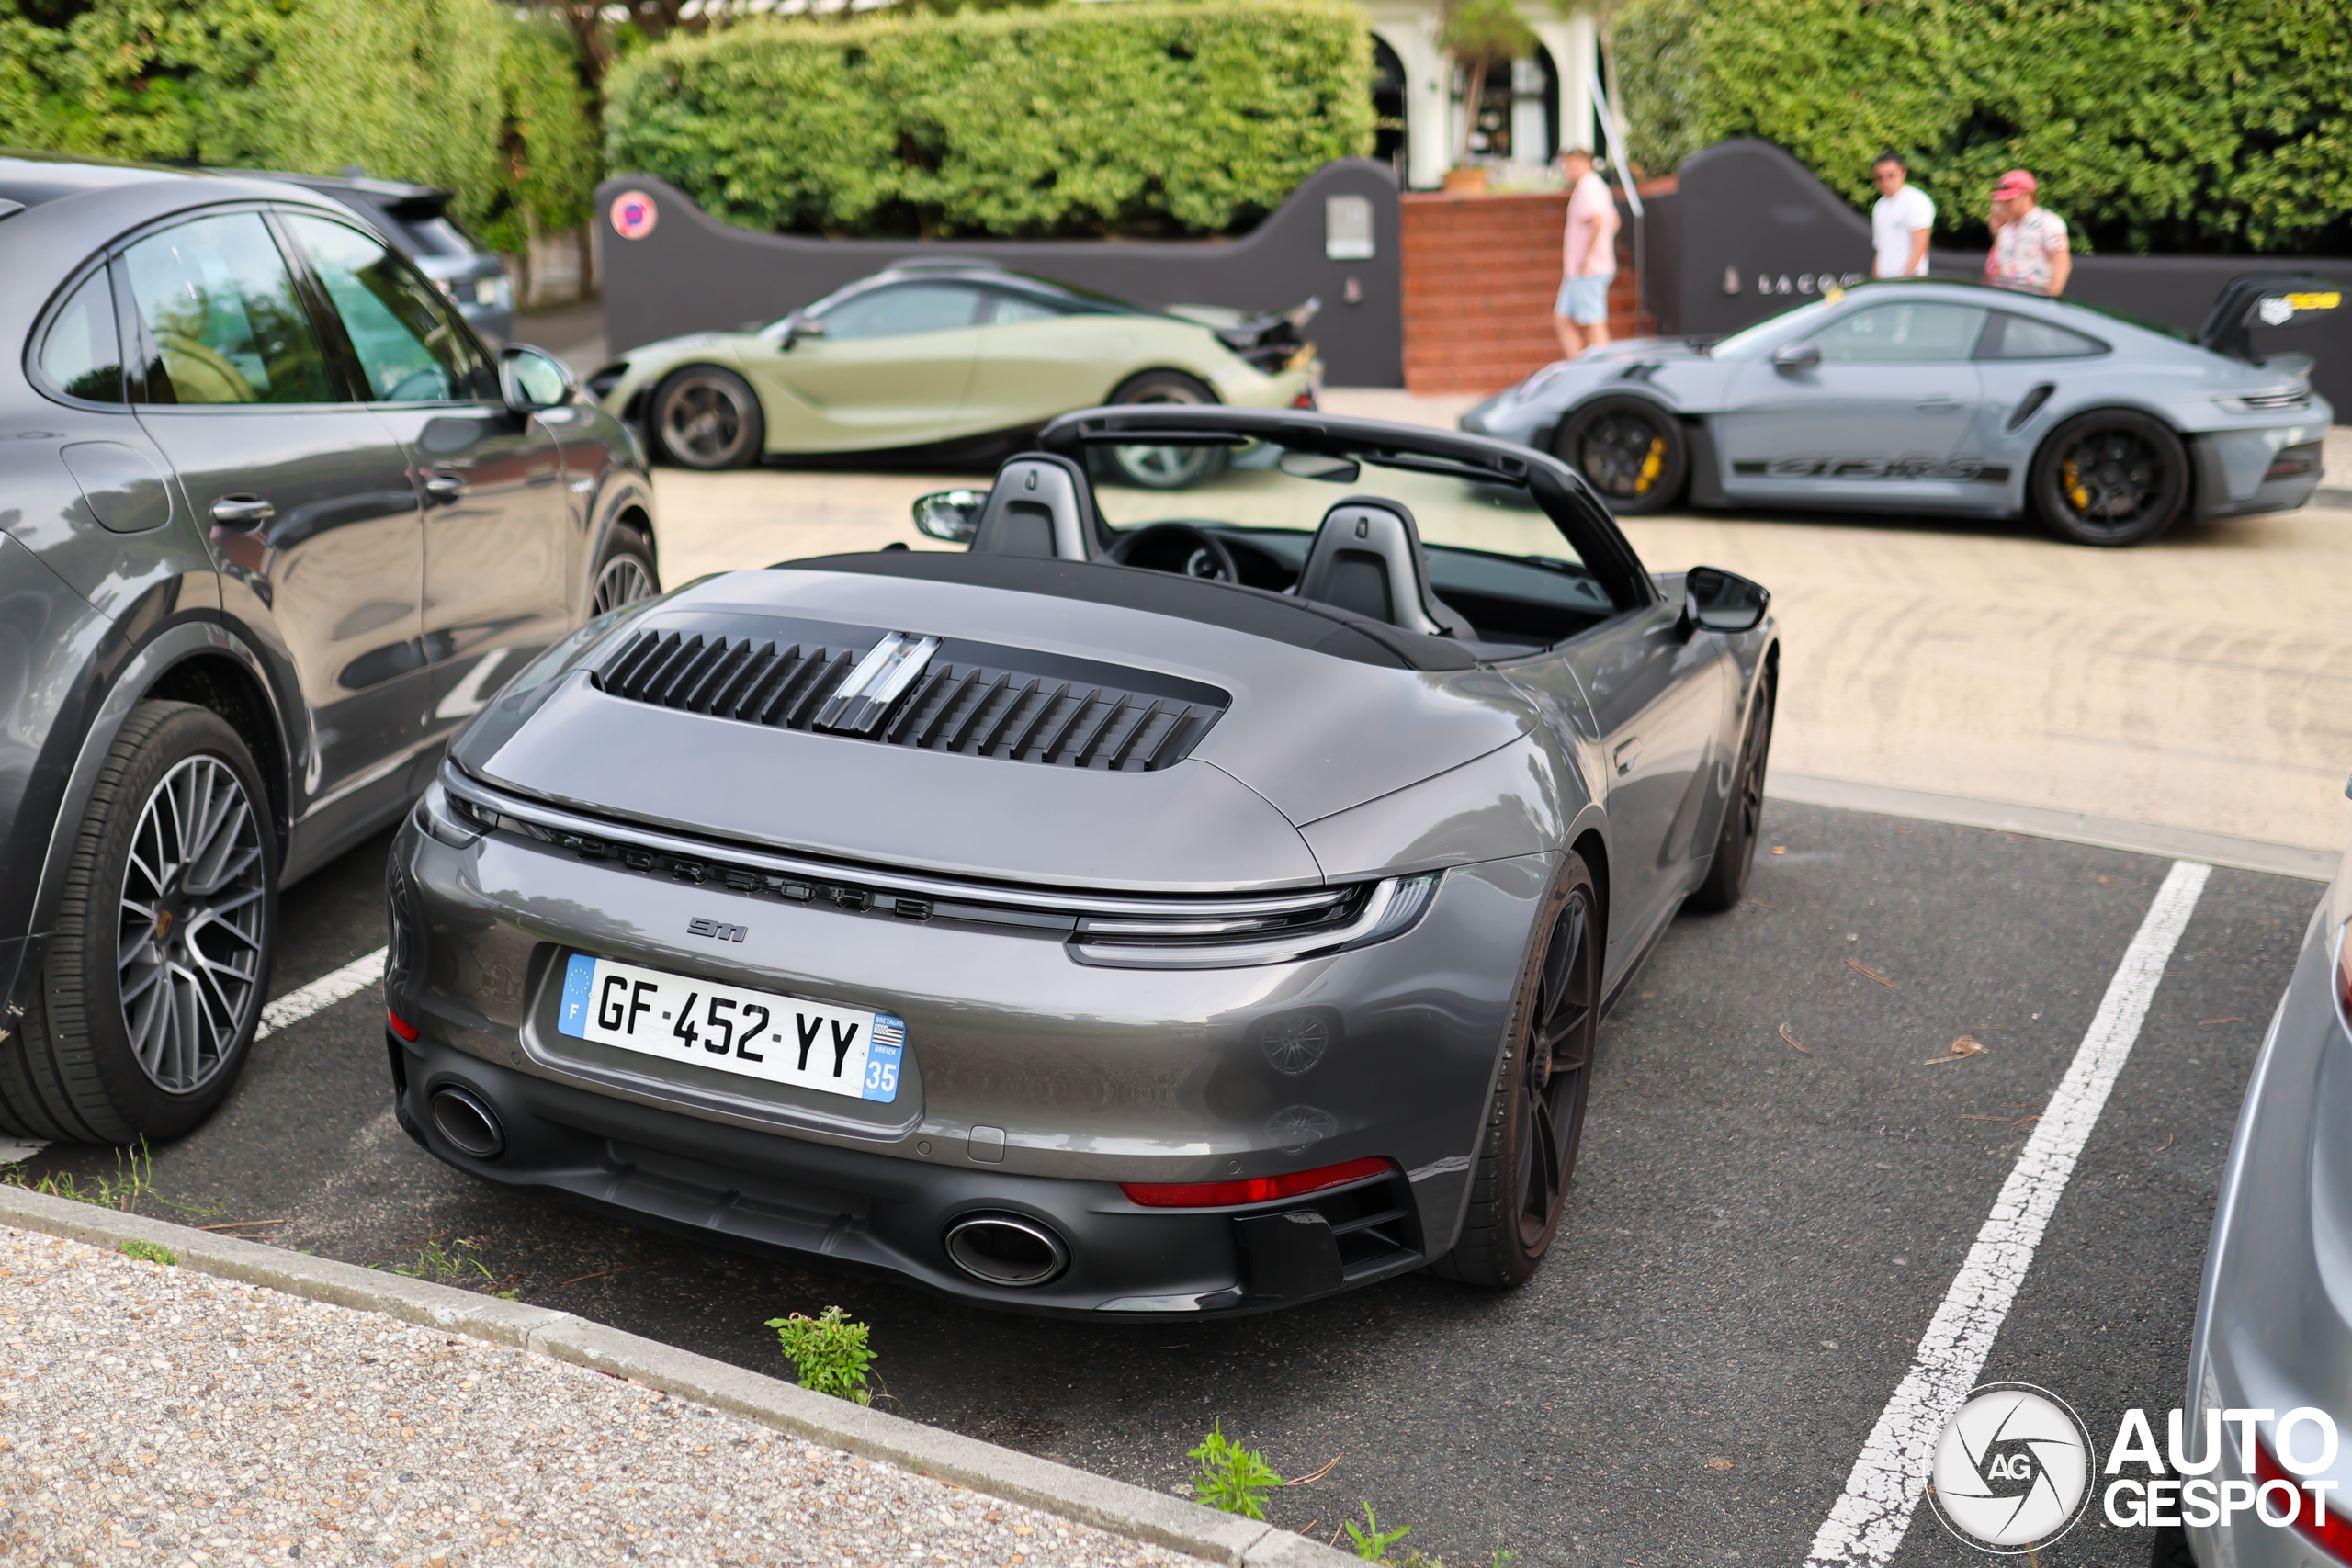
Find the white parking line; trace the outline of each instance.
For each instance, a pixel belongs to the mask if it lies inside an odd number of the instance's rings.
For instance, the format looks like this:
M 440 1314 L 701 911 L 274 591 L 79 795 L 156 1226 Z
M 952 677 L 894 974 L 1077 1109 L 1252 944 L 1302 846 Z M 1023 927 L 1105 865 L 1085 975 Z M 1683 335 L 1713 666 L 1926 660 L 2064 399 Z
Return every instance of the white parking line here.
M 273 1000 L 265 1006 L 254 1036 L 257 1042 L 381 982 L 388 950 L 379 948 Z M 0 1165 L 20 1163 L 47 1145 L 41 1142 L 0 1141 Z
M 1821 1526 L 1806 1559 L 1807 1568 L 1881 1568 L 1894 1556 L 1930 1474 L 1932 1452 L 1943 1425 L 1974 1385 L 2072 1172 L 2139 1033 L 2150 1003 L 2212 868 L 2179 860 L 2173 864 L 2115 974 L 2064 1077 L 2029 1138 L 1962 1267 L 1920 1340 L 1917 1356 L 1866 1441 L 1840 1496 Z
M 254 1035 L 258 1041 L 381 982 L 388 951 L 381 947 L 304 986 L 285 994 L 266 1005 Z

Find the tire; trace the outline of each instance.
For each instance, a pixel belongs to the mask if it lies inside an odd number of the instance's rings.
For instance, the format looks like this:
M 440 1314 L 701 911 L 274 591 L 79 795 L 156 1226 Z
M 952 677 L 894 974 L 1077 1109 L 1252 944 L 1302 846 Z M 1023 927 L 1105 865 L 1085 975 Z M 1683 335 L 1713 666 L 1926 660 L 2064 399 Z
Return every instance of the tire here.
M 1759 678 L 1758 697 L 1744 734 L 1723 825 L 1705 879 L 1689 898 L 1691 905 L 1701 910 L 1722 913 L 1740 902 L 1750 878 L 1758 835 L 1764 787 L 1775 714 L 1777 671 L 1768 665 Z
M 2028 490 L 2036 515 L 2058 537 L 2086 546 L 2123 547 L 2152 540 L 2172 525 L 2184 509 L 2191 490 L 2188 455 L 2182 440 L 2159 420 L 2136 411 L 2115 409 L 2080 414 L 2058 427 L 2036 454 Z
M 763 450 L 764 423 L 762 405 L 742 376 L 715 366 L 698 365 L 680 368 L 662 380 L 654 395 L 647 424 L 656 450 L 666 461 L 693 469 L 718 470 L 747 466 L 758 461 Z
M 215 713 L 186 703 L 148 701 L 134 707 L 104 762 L 67 867 L 65 887 L 37 1000 L 0 1055 L 0 1122 L 17 1134 L 52 1140 L 114 1144 L 177 1138 L 203 1122 L 231 1089 L 249 1053 L 275 953 L 277 846 L 261 777 L 242 739 Z
M 1228 453 L 1224 446 L 1137 446 L 1103 447 L 1111 481 L 1146 490 L 1177 491 L 1209 482 L 1226 471 Z M 1216 405 L 1219 400 L 1211 388 L 1197 378 L 1181 371 L 1161 369 L 1140 372 L 1117 386 L 1107 400 L 1112 404 L 1170 404 L 1188 406 Z
M 632 526 L 619 523 L 609 530 L 592 579 L 587 615 L 592 618 L 661 592 L 657 570 L 650 544 L 642 533 Z
M 1467 1283 L 1500 1288 L 1521 1285 L 1536 1274 L 1556 1235 L 1580 1139 L 1600 1016 L 1603 927 L 1594 882 L 1581 856 L 1571 852 L 1547 897 L 1513 1001 L 1510 1032 L 1476 1155 L 1463 1229 L 1454 1247 L 1433 1266 L 1436 1274 Z
M 1555 454 L 1584 478 L 1615 514 L 1640 515 L 1663 511 L 1679 501 L 1688 479 L 1689 446 L 1679 423 L 1669 412 L 1643 398 L 1618 396 L 1600 398 L 1575 411 L 1561 425 L 1554 440 Z

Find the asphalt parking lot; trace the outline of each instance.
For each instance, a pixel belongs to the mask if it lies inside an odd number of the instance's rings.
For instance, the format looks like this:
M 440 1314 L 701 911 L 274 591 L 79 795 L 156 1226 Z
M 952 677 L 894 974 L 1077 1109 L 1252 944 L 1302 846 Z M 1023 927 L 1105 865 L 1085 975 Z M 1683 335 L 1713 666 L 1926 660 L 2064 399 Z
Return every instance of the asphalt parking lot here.
M 373 987 L 266 1038 L 224 1112 L 153 1162 L 156 1213 L 197 1224 L 278 1219 L 248 1233 L 335 1258 L 413 1269 L 433 1246 L 483 1284 L 769 1372 L 785 1371 L 764 1320 L 837 1303 L 871 1325 L 888 1409 L 1158 1488 L 1183 1481 L 1188 1450 L 1215 1421 L 1290 1476 L 1340 1459 L 1328 1479 L 1276 1495 L 1275 1522 L 1325 1535 L 1365 1503 L 1456 1568 L 1487 1562 L 1498 1540 L 1521 1563 L 1800 1562 L 2086 1026 L 2170 862 L 2007 834 L 1774 802 L 1751 899 L 1728 916 L 1682 918 L 1606 1027 L 1582 1158 L 1561 1244 L 1532 1286 L 1500 1296 L 1414 1277 L 1282 1314 L 1184 1329 L 1088 1326 L 995 1315 L 852 1278 L 736 1257 L 476 1186 L 419 1151 L 393 1124 Z M 2256 1043 L 2320 888 L 2303 880 L 2216 870 L 2173 953 L 2143 1029 L 1984 1370 L 2061 1393 L 2103 1438 L 2124 1407 L 2175 1404 L 2218 1171 Z M 381 840 L 288 893 L 279 995 L 381 945 Z M 2044 1566 L 2145 1562 L 2146 1536 L 2091 1522 L 2049 1551 Z M 1897 1563 L 1981 1562 L 1921 1510 Z M 34 1156 L 28 1171 L 107 1172 L 107 1152 L 57 1147 Z M 1985 1048 L 1947 1061 L 1960 1035 Z

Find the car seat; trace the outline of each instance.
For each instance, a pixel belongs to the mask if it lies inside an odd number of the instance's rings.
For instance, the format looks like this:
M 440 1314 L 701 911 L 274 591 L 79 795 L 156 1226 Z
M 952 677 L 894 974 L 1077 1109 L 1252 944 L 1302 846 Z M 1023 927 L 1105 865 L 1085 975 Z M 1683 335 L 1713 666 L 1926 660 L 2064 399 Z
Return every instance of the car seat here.
M 1416 524 L 1403 504 L 1381 498 L 1351 496 L 1331 507 L 1319 525 L 1294 592 L 1299 597 L 1340 608 L 1418 633 L 1473 640 L 1476 634 L 1469 622 L 1433 594 Z
M 1081 468 L 1069 458 L 1032 452 L 1014 455 L 1002 464 L 981 511 L 969 548 L 972 554 L 999 554 L 1080 561 L 1106 559 L 1094 517 L 1091 491 Z

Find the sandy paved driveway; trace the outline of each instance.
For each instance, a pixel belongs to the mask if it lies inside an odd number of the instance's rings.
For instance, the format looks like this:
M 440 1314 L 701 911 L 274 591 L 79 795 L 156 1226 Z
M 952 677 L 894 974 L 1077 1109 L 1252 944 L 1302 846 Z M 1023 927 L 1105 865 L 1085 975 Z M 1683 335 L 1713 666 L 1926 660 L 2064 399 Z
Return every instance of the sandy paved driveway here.
M 1666 518 L 1631 523 L 1628 533 L 1654 570 L 1713 564 L 1752 576 L 1770 586 L 1785 632 L 1785 671 L 1775 764 L 1791 772 L 2080 812 L 2320 849 L 2342 846 L 2352 722 L 2352 511 L 2310 508 L 2298 513 L 2185 528 L 2138 550 L 2099 551 L 2057 544 L 2029 525 L 1828 516 Z M 987 474 L 904 470 L 866 473 L 775 469 L 713 475 L 659 469 L 664 581 L 891 542 L 943 548 L 912 530 L 910 502 L 931 490 L 987 483 Z M 1391 417 L 1431 412 L 1400 394 L 1353 393 L 1396 403 L 1344 411 Z

